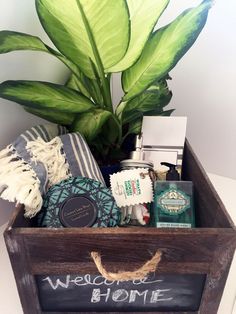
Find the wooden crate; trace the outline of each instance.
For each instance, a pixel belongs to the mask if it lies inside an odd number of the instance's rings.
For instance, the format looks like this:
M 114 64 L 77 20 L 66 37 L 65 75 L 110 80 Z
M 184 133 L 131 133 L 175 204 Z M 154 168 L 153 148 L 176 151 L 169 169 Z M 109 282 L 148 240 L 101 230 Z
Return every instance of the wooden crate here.
M 162 258 L 155 275 L 164 276 L 184 276 L 192 275 L 202 279 L 203 288 L 198 307 L 194 309 L 170 308 L 168 313 L 192 313 L 213 314 L 217 312 L 235 249 L 236 237 L 235 227 L 207 176 L 188 143 L 186 142 L 183 171 L 183 179 L 193 181 L 195 189 L 196 228 L 192 229 L 123 228 L 84 228 L 78 229 L 74 228 L 60 229 L 36 228 L 32 226 L 33 222 L 24 218 L 21 206 L 16 209 L 10 222 L 4 234 L 21 301 L 25 314 L 48 313 L 94 313 L 99 311 L 105 313 L 124 313 L 127 309 L 120 301 L 118 307 L 93 309 L 89 312 L 86 308 L 67 310 L 59 312 L 55 303 L 55 310 L 42 309 L 42 296 L 38 285 L 39 275 L 49 276 L 59 276 L 70 274 L 99 274 L 90 256 L 91 251 L 97 251 L 101 253 L 103 263 L 109 271 L 117 272 L 122 269 L 131 270 L 138 267 L 148 260 L 158 250 L 162 250 Z M 157 307 L 149 307 L 149 304 L 135 308 L 128 309 L 129 313 L 167 313 L 158 303 Z

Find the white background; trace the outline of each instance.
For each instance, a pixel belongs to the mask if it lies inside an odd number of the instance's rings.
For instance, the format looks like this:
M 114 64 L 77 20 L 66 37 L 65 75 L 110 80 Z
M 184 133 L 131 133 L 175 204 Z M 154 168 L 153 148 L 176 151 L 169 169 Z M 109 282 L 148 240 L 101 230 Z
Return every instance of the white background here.
M 169 107 L 176 108 L 175 115 L 180 115 L 188 116 L 188 137 L 194 149 L 207 171 L 236 179 L 236 118 L 236 38 L 235 34 L 236 26 L 236 0 L 216 0 L 214 6 L 211 10 L 207 24 L 195 45 L 190 50 L 171 73 L 172 79 L 170 86 L 174 95 Z M 11 79 L 29 79 L 44 80 L 59 83 L 64 82 L 66 70 L 63 65 L 51 56 L 42 53 L 30 52 L 16 52 L 0 56 L 0 81 Z M 40 36 L 45 42 L 50 43 L 37 18 L 33 0 L 0 0 L 0 30 L 6 29 L 24 32 Z M 19 105 L 0 99 L 0 149 L 9 143 L 20 133 L 27 128 L 41 121 L 23 111 Z M 168 22 L 184 9 L 201 1 L 189 0 L 176 1 L 172 0 L 159 25 L 163 25 Z M 0 225 L 6 220 L 9 213 L 7 202 L 0 202 L 1 213 L 0 218 Z M 120 92 L 114 79 L 113 86 L 114 97 L 116 100 Z

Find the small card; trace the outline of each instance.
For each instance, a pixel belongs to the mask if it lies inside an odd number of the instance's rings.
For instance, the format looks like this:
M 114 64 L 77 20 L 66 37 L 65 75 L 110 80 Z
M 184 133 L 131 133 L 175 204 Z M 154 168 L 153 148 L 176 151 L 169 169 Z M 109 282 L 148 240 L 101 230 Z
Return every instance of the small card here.
M 153 201 L 153 193 L 152 182 L 149 176 L 147 169 L 143 168 L 136 168 L 138 169 L 126 170 L 122 171 L 114 174 L 110 176 L 111 188 L 114 199 L 115 198 L 116 202 L 119 207 L 134 205 L 146 203 L 149 203 Z
M 182 165 L 183 152 L 184 146 L 186 133 L 187 117 L 171 117 L 149 116 L 144 116 L 143 121 L 142 127 L 143 139 L 143 148 L 145 159 L 150 159 L 154 164 L 154 170 L 159 171 L 166 171 L 166 166 L 161 166 L 160 162 L 168 162 L 179 166 L 180 168 Z

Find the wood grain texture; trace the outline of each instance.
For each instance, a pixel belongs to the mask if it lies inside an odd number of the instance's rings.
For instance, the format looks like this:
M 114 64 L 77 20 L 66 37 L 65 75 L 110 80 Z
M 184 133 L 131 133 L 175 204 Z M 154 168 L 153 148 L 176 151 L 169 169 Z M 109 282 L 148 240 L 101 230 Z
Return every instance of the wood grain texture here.
M 30 270 L 31 269 L 27 258 L 27 248 L 25 247 L 24 240 L 23 236 L 14 237 L 14 232 L 13 234 L 9 229 L 4 235 L 5 240 L 8 250 L 9 257 L 13 268 L 15 279 L 23 310 L 24 310 L 24 314 L 34 314 L 41 313 L 40 306 L 38 299 L 37 290 L 34 277 Z
M 96 273 L 97 271 L 90 257 L 90 251 L 99 251 L 102 255 L 102 261 L 108 270 L 114 272 L 121 270 L 133 270 L 149 259 L 159 248 L 163 253 L 161 262 L 157 270 L 160 274 L 207 274 L 207 278 L 200 307 L 198 312 L 167 312 L 171 314 L 192 314 L 196 313 L 205 314 L 216 314 L 221 298 L 236 245 L 236 229 L 225 208 L 192 150 L 188 142 L 186 142 L 184 158 L 183 175 L 184 179 L 193 181 L 195 189 L 195 201 L 197 228 L 191 229 L 178 229 L 134 228 L 83 228 L 79 229 L 73 228 L 58 229 L 34 228 L 34 220 L 25 219 L 23 206 L 18 206 L 15 211 L 4 235 L 16 280 L 19 293 L 25 314 L 49 313 L 41 311 L 34 278 L 35 274 L 49 274 L 64 275 L 70 273 Z M 66 314 L 73 314 L 69 312 L 59 312 Z M 148 312 L 161 314 L 165 312 Z M 119 314 L 123 312 L 111 312 Z
M 225 285 L 230 267 L 233 257 L 235 249 L 235 238 L 234 238 L 228 234 L 223 235 L 219 235 L 217 243 L 217 247 L 214 253 L 214 259 L 211 265 L 210 272 L 208 273 L 207 278 L 205 285 L 205 290 L 202 297 L 202 302 L 200 308 L 200 313 L 217 313 L 217 309 L 218 309 Z
M 62 274 L 75 274 L 79 272 L 81 274 L 97 274 L 97 271 L 93 262 L 79 263 L 73 263 L 69 262 L 65 263 L 59 263 L 44 262 L 38 263 L 31 264 L 31 270 L 34 275 L 45 275 L 49 274 L 53 275 Z M 185 263 L 183 262 L 175 263 L 166 262 L 159 265 L 155 273 L 168 274 L 174 274 L 172 273 L 181 274 L 201 274 L 208 273 L 210 269 L 210 263 L 202 263 L 198 262 L 190 263 Z M 122 263 L 116 262 L 114 263 L 107 263 L 107 266 L 111 272 L 115 272 L 119 270 L 131 270 L 136 269 L 140 267 L 140 263 L 134 262 L 130 263 Z
M 196 217 L 197 227 L 214 228 L 231 228 L 235 230 L 235 226 L 226 209 L 209 179 L 206 173 L 189 144 L 187 140 L 186 142 L 184 152 L 183 175 L 184 180 L 188 180 L 193 181 L 194 185 L 194 197 L 196 213 Z

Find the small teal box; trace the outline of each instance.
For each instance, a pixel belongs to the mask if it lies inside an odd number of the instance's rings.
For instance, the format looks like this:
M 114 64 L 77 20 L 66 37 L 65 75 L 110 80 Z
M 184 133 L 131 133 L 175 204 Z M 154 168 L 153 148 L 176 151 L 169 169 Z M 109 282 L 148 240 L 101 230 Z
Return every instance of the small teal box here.
M 156 227 L 165 228 L 190 228 L 195 227 L 195 217 L 193 199 L 193 183 L 190 181 L 156 181 L 154 189 L 154 195 L 153 214 L 152 225 Z

